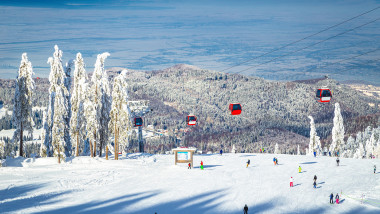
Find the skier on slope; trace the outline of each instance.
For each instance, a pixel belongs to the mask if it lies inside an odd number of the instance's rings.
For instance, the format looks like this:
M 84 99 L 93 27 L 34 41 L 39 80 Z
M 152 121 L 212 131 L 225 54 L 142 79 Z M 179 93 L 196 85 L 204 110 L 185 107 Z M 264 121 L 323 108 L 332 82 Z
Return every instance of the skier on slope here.
M 315 189 L 316 187 L 316 181 L 314 179 L 313 186 Z
M 220 153 L 222 156 L 223 151 L 221 148 Z
M 191 163 L 188 163 L 188 169 L 191 169 Z
M 374 175 L 376 172 L 376 165 L 374 165 Z
M 334 203 L 333 199 L 334 197 L 333 193 L 331 193 L 330 198 L 330 204 L 333 204 Z
M 244 214 L 248 214 L 248 208 L 247 204 L 245 204 L 244 208 L 243 211 L 244 209 Z
M 314 181 L 316 182 L 317 178 L 316 174 L 314 177 Z
M 302 169 L 299 165 L 299 169 L 298 167 L 299 171 L 300 174 L 302 171 Z
M 336 203 L 339 204 L 339 196 L 337 192 L 335 199 L 336 199 Z
M 202 171 L 204 169 L 203 165 L 203 161 L 201 161 L 201 166 L 200 167 Z
M 273 158 L 274 165 L 276 165 L 276 157 Z
M 294 181 L 292 177 L 290 179 L 290 187 L 293 187 L 293 181 Z
M 247 162 L 247 166 L 246 169 L 248 167 L 250 163 L 250 159 L 249 158 Z
M 337 162 L 337 166 L 339 166 L 339 161 L 340 163 L 339 157 L 337 157 L 336 162 Z

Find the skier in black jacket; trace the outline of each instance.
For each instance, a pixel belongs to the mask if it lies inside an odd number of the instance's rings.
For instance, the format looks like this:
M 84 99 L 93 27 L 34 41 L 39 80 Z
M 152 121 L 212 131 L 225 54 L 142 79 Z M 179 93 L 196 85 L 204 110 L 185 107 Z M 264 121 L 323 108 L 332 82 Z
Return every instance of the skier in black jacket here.
M 248 206 L 246 204 L 244 207 L 244 214 L 248 214 Z

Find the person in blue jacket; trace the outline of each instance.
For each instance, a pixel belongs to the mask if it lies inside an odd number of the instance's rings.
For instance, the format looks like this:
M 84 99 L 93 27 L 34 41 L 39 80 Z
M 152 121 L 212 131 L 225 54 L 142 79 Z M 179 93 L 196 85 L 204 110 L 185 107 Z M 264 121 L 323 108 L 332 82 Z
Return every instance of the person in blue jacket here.
M 333 199 L 334 197 L 333 193 L 331 193 L 330 198 L 330 204 L 333 204 L 334 203 Z
M 222 156 L 223 151 L 221 148 L 220 153 Z

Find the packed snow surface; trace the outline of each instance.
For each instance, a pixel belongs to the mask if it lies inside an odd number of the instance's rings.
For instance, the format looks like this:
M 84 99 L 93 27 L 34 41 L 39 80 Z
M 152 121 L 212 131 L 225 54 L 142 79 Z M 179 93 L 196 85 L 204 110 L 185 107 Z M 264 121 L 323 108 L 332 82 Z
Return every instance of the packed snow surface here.
M 379 171 L 380 163 L 379 159 L 341 159 L 340 166 L 336 166 L 335 158 L 288 155 L 276 155 L 279 165 L 272 164 L 273 154 L 230 154 L 194 155 L 194 169 L 187 169 L 187 164 L 174 165 L 174 155 L 152 155 L 139 153 L 125 155 L 117 161 L 111 159 L 84 157 L 68 158 L 65 163 L 58 164 L 56 158 L 23 158 L 7 159 L 5 167 L 0 168 L 0 213 L 156 213 L 242 213 L 245 203 L 249 208 L 248 213 L 380 213 L 380 172 L 373 173 L 373 166 L 376 164 Z M 340 204 L 329 204 L 329 196 L 332 193 L 340 195 Z M 314 174 L 318 176 L 316 189 L 312 187 Z M 290 176 L 294 178 L 294 187 L 289 187 Z M 204 171 L 199 167 L 202 160 L 204 164 Z M 249 158 L 251 163 L 247 169 L 246 165 Z M 300 165 L 303 173 L 297 173 Z

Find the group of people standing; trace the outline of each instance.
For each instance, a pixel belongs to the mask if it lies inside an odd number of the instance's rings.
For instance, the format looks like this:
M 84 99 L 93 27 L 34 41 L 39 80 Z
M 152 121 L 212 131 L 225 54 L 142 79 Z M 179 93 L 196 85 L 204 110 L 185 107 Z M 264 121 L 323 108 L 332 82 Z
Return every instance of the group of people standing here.
M 334 199 L 333 201 L 334 197 L 334 195 L 335 194 L 331 193 L 330 198 L 330 204 L 334 204 Z M 339 204 L 339 194 L 337 193 L 335 197 L 336 204 Z

